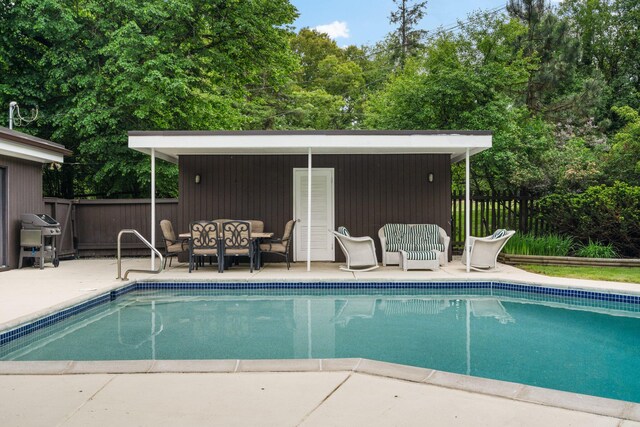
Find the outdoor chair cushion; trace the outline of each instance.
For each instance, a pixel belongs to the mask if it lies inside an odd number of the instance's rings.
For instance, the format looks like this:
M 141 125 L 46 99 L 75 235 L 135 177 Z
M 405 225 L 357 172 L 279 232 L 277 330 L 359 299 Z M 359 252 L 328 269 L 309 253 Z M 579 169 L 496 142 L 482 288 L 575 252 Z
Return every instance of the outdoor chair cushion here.
M 217 249 L 195 249 L 194 247 L 193 252 L 193 254 L 200 255 L 217 255 Z
M 436 260 L 439 255 L 436 251 L 427 250 L 429 251 L 405 251 L 406 259 L 411 260 Z
M 497 239 L 502 237 L 506 235 L 507 234 L 507 230 L 505 229 L 497 229 L 491 236 L 492 239 Z
M 349 237 L 351 236 L 347 228 L 343 226 L 339 226 L 337 232 L 345 236 Z
M 285 244 L 281 243 L 262 243 L 264 244 L 260 244 L 260 249 L 261 251 L 265 251 L 278 252 L 285 253 L 287 248 L 286 248 Z
M 182 244 L 184 243 L 173 243 L 175 244 L 168 245 L 166 249 L 168 253 L 174 253 L 183 252 L 187 249 L 185 245 Z
M 249 249 L 225 249 L 224 251 L 224 255 L 249 255 Z

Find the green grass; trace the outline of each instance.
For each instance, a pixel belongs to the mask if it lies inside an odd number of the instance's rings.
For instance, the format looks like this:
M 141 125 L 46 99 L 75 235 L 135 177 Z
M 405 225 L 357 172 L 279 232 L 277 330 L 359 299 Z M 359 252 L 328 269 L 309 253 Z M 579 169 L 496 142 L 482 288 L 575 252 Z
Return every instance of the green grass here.
M 524 270 L 535 273 L 551 276 L 584 279 L 636 283 L 640 284 L 640 267 L 603 267 L 581 266 L 559 266 L 537 265 L 519 265 L 518 267 Z

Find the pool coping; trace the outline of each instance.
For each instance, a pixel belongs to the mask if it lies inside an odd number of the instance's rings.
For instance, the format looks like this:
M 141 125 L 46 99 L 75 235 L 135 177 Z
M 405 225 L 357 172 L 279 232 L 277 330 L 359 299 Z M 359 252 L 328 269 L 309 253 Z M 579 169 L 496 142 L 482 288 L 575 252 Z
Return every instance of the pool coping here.
M 161 374 L 170 373 L 193 374 L 216 373 L 220 374 L 322 372 L 346 372 L 369 375 L 497 397 L 515 401 L 553 407 L 620 419 L 640 422 L 640 404 L 636 403 L 538 387 L 522 384 L 446 372 L 361 358 L 332 359 L 220 360 L 136 360 L 114 361 L 0 361 L 0 375 L 76 375 L 99 374 Z

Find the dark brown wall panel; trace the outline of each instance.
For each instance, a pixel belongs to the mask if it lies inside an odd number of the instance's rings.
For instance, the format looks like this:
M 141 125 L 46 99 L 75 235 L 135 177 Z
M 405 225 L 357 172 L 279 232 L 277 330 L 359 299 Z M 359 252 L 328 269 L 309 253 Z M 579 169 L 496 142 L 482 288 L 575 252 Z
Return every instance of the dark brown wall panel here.
M 150 242 L 150 222 L 151 207 L 150 199 L 134 199 L 130 200 L 78 200 L 75 205 L 75 218 L 74 229 L 78 244 L 77 248 L 80 256 L 95 256 L 99 255 L 116 256 L 117 236 L 122 229 L 135 229 Z M 162 232 L 159 225 L 161 220 L 168 219 L 176 226 L 178 215 L 178 204 L 176 199 L 157 199 L 156 204 L 156 247 L 163 248 Z M 122 241 L 123 255 L 148 255 L 149 251 L 138 239 L 131 235 L 124 235 Z
M 7 198 L 8 205 L 7 210 L 7 219 L 8 243 L 7 241 L 8 263 L 9 267 L 16 268 L 18 264 L 20 232 L 21 224 L 21 214 L 26 213 L 40 213 L 44 212 L 44 204 L 42 194 L 42 165 L 39 163 L 0 155 L 0 167 L 7 169 L 7 187 L 8 191 Z
M 450 155 L 314 155 L 313 167 L 335 169 L 335 224 L 347 226 L 353 235 L 373 237 L 380 253 L 377 231 L 386 223 L 436 223 L 450 234 L 451 196 Z M 297 155 L 281 156 L 180 156 L 180 192 L 177 227 L 181 231 L 187 231 L 189 222 L 202 219 L 230 218 L 264 220 L 266 230 L 281 235 L 285 224 L 293 215 L 293 168 L 307 167 L 307 157 Z M 336 247 L 336 260 L 343 260 L 343 254 Z M 201 174 L 201 184 L 195 184 L 195 174 Z M 434 182 L 428 183 L 428 173 L 434 173 Z

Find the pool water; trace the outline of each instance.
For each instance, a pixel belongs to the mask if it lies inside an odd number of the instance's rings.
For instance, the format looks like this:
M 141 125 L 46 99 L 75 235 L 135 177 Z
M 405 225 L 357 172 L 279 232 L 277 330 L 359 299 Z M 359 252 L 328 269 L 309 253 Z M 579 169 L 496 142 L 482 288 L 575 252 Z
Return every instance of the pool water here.
M 404 289 L 394 292 L 354 290 L 326 296 L 318 290 L 306 295 L 303 291 L 275 294 L 266 291 L 255 293 L 227 290 L 175 291 L 141 291 L 133 292 L 13 341 L 0 347 L 0 360 L 120 360 L 143 359 L 229 359 L 366 358 L 630 401 L 640 402 L 640 315 L 637 304 L 618 304 L 615 309 L 590 306 L 577 299 L 548 298 L 544 300 L 530 300 L 511 292 L 504 295 L 490 295 L 468 291 L 437 295 L 433 291 Z

